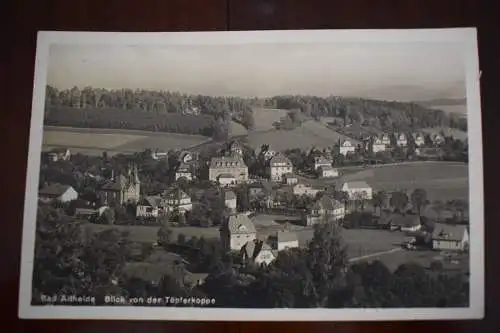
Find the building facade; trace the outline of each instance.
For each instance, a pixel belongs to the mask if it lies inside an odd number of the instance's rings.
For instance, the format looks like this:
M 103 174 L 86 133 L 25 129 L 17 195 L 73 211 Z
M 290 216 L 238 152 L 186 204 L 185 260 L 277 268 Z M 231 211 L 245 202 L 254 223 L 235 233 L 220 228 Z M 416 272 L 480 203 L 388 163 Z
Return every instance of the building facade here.
M 224 156 L 222 157 L 216 157 L 212 158 L 209 167 L 209 180 L 216 182 L 219 182 L 220 175 L 230 175 L 234 177 L 234 183 L 244 183 L 248 181 L 248 167 L 240 156 Z
M 230 215 L 220 229 L 220 237 L 223 248 L 227 250 L 240 251 L 245 244 L 252 241 L 256 240 L 256 230 L 254 225 L 247 215 L 243 214 L 239 214 L 235 215 Z
M 361 198 L 365 200 L 371 200 L 373 196 L 372 191 L 372 189 L 366 182 L 362 181 L 354 181 L 350 182 L 345 182 L 341 188 L 343 192 L 344 190 L 349 195 L 349 199 L 352 200 L 361 199 Z
M 100 190 L 100 197 L 104 204 L 110 206 L 122 205 L 128 203 L 137 203 L 140 198 L 140 182 L 137 167 L 134 165 L 129 167 L 125 175 L 121 174 L 115 179 L 112 178 L 104 183 Z
M 351 141 L 347 140 L 345 140 L 341 142 L 339 149 L 339 154 L 341 154 L 345 156 L 350 153 L 354 153 L 356 149 L 356 148 Z
M 277 154 L 272 157 L 269 161 L 268 173 L 270 177 L 270 180 L 277 182 L 281 182 L 285 174 L 293 173 L 293 166 L 291 161 L 287 157 L 282 154 Z

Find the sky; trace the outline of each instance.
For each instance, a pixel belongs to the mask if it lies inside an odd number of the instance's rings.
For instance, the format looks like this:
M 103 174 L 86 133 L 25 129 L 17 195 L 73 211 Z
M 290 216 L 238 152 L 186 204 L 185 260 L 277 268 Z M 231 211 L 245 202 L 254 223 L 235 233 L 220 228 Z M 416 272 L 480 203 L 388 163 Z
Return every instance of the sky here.
M 465 68 L 461 46 L 457 44 L 432 43 L 384 44 L 376 43 L 366 44 L 315 43 L 311 44 L 256 44 L 222 45 L 119 46 L 51 44 L 47 83 L 60 89 L 89 86 L 110 89 L 130 88 L 178 91 L 182 93 L 249 97 L 256 96 L 261 97 L 285 94 L 297 94 L 323 96 L 337 95 L 396 100 L 426 100 L 438 98 L 465 98 Z

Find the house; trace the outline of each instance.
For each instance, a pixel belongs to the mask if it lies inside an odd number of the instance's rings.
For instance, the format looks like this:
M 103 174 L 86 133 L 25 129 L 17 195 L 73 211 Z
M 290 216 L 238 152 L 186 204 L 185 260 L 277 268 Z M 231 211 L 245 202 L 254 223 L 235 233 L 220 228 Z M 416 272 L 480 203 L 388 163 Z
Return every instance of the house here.
M 334 168 L 331 166 L 320 166 L 318 172 L 319 170 L 319 177 L 325 178 L 329 178 L 338 177 L 339 175 L 338 170 Z
M 270 180 L 280 182 L 283 180 L 283 175 L 293 172 L 293 166 L 291 161 L 287 157 L 282 154 L 277 154 L 269 160 L 269 164 L 268 173 L 270 177 Z
M 381 137 L 381 143 L 387 147 L 390 147 L 391 145 L 391 140 L 389 135 L 387 134 L 383 134 Z
M 425 138 L 423 134 L 419 132 L 415 133 L 412 133 L 413 139 L 416 147 L 420 147 L 424 145 L 425 143 Z
M 314 158 L 314 170 L 318 170 L 321 166 L 330 167 L 332 166 L 332 160 L 325 158 L 327 157 L 322 156 L 318 156 Z
M 407 136 L 403 133 L 396 133 L 395 136 L 396 141 L 396 145 L 400 147 L 406 147 L 408 144 Z
M 140 181 L 138 175 L 137 166 L 130 165 L 125 176 L 122 174 L 115 178 L 113 177 L 102 185 L 99 192 L 101 199 L 105 205 L 111 206 L 116 205 L 122 205 L 131 202 L 136 203 L 140 198 Z
M 256 240 L 252 240 L 247 242 L 241 249 L 242 260 L 246 262 L 253 262 L 258 265 L 265 264 L 269 264 L 275 260 L 277 256 L 277 251 L 273 251 L 269 245 L 261 241 Z
M 374 138 L 371 144 L 372 145 L 371 148 L 372 152 L 375 153 L 385 151 L 387 146 L 382 138 L 377 137 L 375 138 Z
M 167 190 L 163 193 L 162 198 L 164 200 L 167 211 L 177 210 L 182 213 L 188 211 L 192 211 L 192 204 L 191 197 L 179 188 L 177 186 Z
M 305 184 L 295 184 L 297 185 L 293 186 L 292 191 L 293 194 L 298 196 L 307 195 L 305 196 L 315 197 L 318 192 L 321 190 L 317 189 Z
M 56 201 L 65 203 L 78 199 L 78 193 L 74 189 L 74 188 L 68 185 L 64 185 L 56 183 L 45 187 L 39 190 L 39 200 L 47 203 Z
M 209 180 L 216 182 L 220 182 L 220 176 L 223 176 L 222 182 L 225 183 L 228 181 L 236 183 L 244 183 L 248 181 L 248 168 L 241 156 L 224 156 L 222 157 L 216 157 L 212 158 L 209 167 Z M 227 178 L 229 174 L 231 177 Z
M 298 178 L 295 174 L 291 173 L 289 173 L 284 175 L 283 174 L 284 183 L 287 185 L 293 185 L 298 183 Z
M 136 210 L 136 217 L 147 218 L 156 218 L 162 214 L 164 209 L 164 200 L 159 196 L 148 196 L 143 198 L 137 203 Z
M 440 145 L 444 143 L 445 141 L 445 139 L 443 135 L 437 133 L 430 135 L 431 140 L 434 145 Z
M 193 179 L 190 165 L 187 165 L 189 164 L 182 162 L 184 163 L 180 163 L 176 170 L 175 175 L 175 179 L 176 181 L 180 179 L 181 178 L 185 178 L 185 179 L 190 181 Z
M 60 160 L 64 160 L 65 161 L 70 160 L 71 156 L 70 150 L 69 149 L 57 148 L 49 152 L 48 155 L 49 159 L 53 162 L 56 162 Z
M 447 251 L 461 251 L 465 250 L 469 243 L 469 234 L 466 226 L 462 225 L 455 225 L 436 223 L 432 234 L 432 247 L 434 250 Z
M 269 242 L 271 246 L 271 248 L 276 249 L 280 251 L 292 248 L 298 248 L 299 246 L 298 238 L 296 233 L 295 232 L 287 231 L 277 231 L 276 234 L 269 237 Z
M 314 204 L 310 212 L 306 217 L 306 225 L 310 226 L 318 223 L 322 222 L 325 217 L 329 217 L 329 220 L 336 221 L 343 219 L 345 216 L 345 205 L 327 195 L 322 195 Z
M 416 214 L 407 214 L 391 213 L 393 214 L 388 214 L 380 218 L 378 223 L 380 227 L 392 230 L 399 230 L 405 232 L 415 232 L 420 230 L 422 226 L 420 216 Z
M 232 141 L 229 145 L 229 151 L 231 154 L 232 155 L 238 155 L 242 156 L 243 155 L 243 151 L 241 145 L 236 141 Z
M 226 207 L 232 211 L 236 211 L 237 205 L 237 197 L 235 193 L 233 191 L 229 190 L 230 191 L 225 191 L 223 192 L 224 200 L 225 207 Z
M 356 149 L 356 148 L 352 143 L 351 141 L 347 140 L 343 140 L 340 145 L 339 148 L 339 153 L 345 156 L 350 153 L 354 153 Z
M 271 183 L 267 181 L 262 181 L 262 182 L 250 184 L 248 191 L 249 200 L 252 201 L 258 200 L 259 201 L 264 202 L 265 206 L 269 208 L 273 206 L 274 201 L 276 193 L 276 191 Z
M 366 182 L 362 181 L 352 181 L 344 183 L 341 187 L 343 191 L 347 192 L 350 200 L 355 200 L 363 198 L 363 199 L 367 200 L 371 200 L 372 198 L 372 189 Z
M 243 214 L 239 214 L 235 215 L 230 215 L 227 219 L 222 225 L 220 229 L 220 237 L 223 249 L 231 250 L 240 251 L 247 242 L 251 242 L 256 239 L 256 231 L 255 227 L 253 223 L 247 215 Z

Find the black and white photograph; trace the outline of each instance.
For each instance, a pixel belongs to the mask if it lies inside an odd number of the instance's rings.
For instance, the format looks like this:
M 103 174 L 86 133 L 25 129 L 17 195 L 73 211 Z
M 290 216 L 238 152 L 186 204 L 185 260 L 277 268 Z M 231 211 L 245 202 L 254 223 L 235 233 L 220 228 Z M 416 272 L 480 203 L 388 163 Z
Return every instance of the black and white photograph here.
M 145 33 L 79 32 L 38 32 L 25 199 L 19 309 L 20 318 L 88 319 L 318 321 L 441 319 L 481 319 L 484 315 L 484 261 L 483 164 L 478 54 L 476 29 L 262 31 Z

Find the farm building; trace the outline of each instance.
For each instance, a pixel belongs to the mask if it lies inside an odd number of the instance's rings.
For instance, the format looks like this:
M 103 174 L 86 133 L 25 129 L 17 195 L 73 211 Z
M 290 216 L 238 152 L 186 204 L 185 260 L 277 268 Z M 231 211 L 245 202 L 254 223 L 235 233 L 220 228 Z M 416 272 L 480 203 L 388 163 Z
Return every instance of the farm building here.
M 209 167 L 209 180 L 216 182 L 220 181 L 219 177 L 223 174 L 225 179 L 227 175 L 232 176 L 231 182 L 238 183 L 243 183 L 248 181 L 248 167 L 240 156 L 225 156 L 221 157 L 216 157 L 212 158 Z M 222 179 L 223 183 L 228 180 Z
M 247 215 L 244 214 L 230 215 L 227 220 L 223 224 L 220 229 L 220 237 L 223 248 L 233 250 L 240 251 L 245 244 L 252 241 L 256 239 L 256 230 L 254 225 Z
M 447 251 L 451 250 L 456 251 L 461 251 L 465 249 L 468 245 L 469 241 L 469 234 L 465 225 L 455 225 L 435 223 L 432 235 L 432 248 L 435 250 L 442 250 Z
M 293 172 L 293 166 L 291 161 L 287 157 L 282 154 L 277 154 L 272 157 L 269 161 L 268 173 L 270 177 L 270 180 L 279 182 L 283 180 L 283 175 Z
M 241 253 L 243 261 L 249 262 L 253 262 L 257 264 L 269 264 L 276 259 L 277 255 L 277 251 L 273 251 L 269 245 L 261 241 L 256 240 L 252 240 L 247 242 L 242 248 Z
M 64 202 L 69 202 L 78 199 L 78 193 L 71 186 L 67 185 L 63 185 L 56 183 L 51 185 L 50 185 L 39 190 L 39 197 L 40 201 L 45 202 L 51 202 L 55 201 Z
M 350 201 L 351 200 L 355 200 L 358 198 L 362 198 L 367 200 L 371 200 L 372 198 L 372 189 L 366 182 L 362 181 L 350 181 L 352 182 L 347 182 L 342 185 L 342 191 L 344 191 L 348 193 Z
M 393 213 L 393 214 L 382 216 L 378 223 L 380 227 L 385 228 L 392 230 L 399 230 L 405 232 L 413 232 L 417 231 L 421 229 L 421 220 L 419 216 L 415 214 L 405 214 Z
M 155 218 L 159 216 L 163 211 L 164 207 L 162 198 L 159 196 L 148 196 L 141 199 L 138 203 L 136 207 L 136 217 L 151 218 Z

